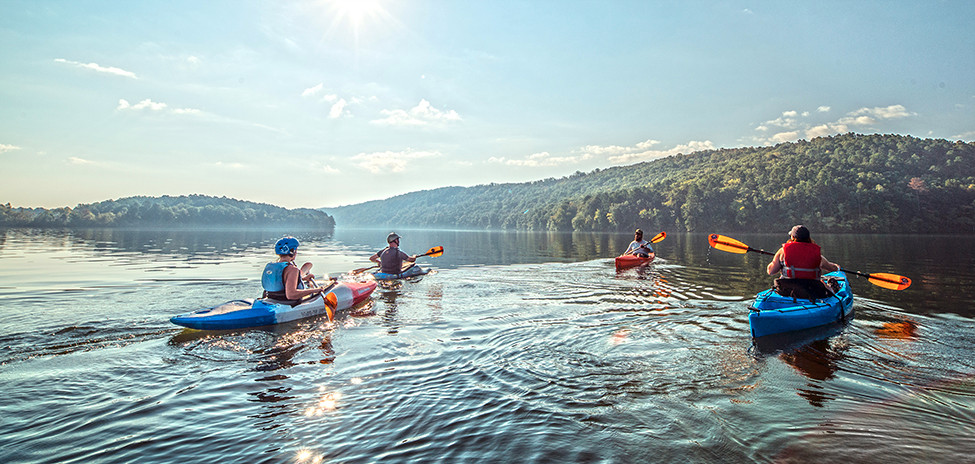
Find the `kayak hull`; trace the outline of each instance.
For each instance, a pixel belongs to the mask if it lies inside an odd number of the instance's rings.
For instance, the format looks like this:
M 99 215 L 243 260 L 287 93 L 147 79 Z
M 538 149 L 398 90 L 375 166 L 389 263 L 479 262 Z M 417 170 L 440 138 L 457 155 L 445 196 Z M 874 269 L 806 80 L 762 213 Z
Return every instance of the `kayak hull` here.
M 233 300 L 219 305 L 172 317 L 171 323 L 185 327 L 202 330 L 220 330 L 235 329 L 273 325 L 326 314 L 326 306 L 323 297 L 316 297 L 294 306 L 278 303 L 271 299 L 243 300 Z M 333 294 L 336 299 L 336 311 L 347 309 L 369 298 L 377 286 L 376 282 L 339 282 L 325 294 Z
M 635 267 L 649 265 L 654 259 L 655 256 L 652 252 L 647 258 L 631 255 L 623 255 L 615 258 L 615 265 L 617 270 L 619 271 Z
M 757 294 L 749 315 L 749 324 L 752 336 L 756 338 L 773 334 L 803 330 L 818 327 L 845 320 L 853 314 L 853 295 L 845 274 L 841 272 L 826 273 L 823 278 L 834 277 L 840 285 L 834 296 L 812 301 L 805 299 L 795 299 L 777 294 L 773 289 L 766 290 Z
M 376 280 L 393 280 L 406 278 L 428 274 L 429 270 L 416 265 L 412 266 L 408 267 L 398 274 L 394 274 L 378 272 L 372 274 Z

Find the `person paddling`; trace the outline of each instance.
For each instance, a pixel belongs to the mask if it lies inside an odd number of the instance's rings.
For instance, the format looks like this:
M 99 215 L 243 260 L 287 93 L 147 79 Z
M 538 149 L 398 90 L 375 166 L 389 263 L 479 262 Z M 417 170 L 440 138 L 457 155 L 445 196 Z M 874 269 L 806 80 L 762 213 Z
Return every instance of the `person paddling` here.
M 262 274 L 262 285 L 264 289 L 264 297 L 285 302 L 297 302 L 310 295 L 320 293 L 326 289 L 322 288 L 306 288 L 304 281 L 314 279 L 314 275 L 309 272 L 313 264 L 307 261 L 299 268 L 294 262 L 299 244 L 298 240 L 292 237 L 286 237 L 277 241 L 274 247 L 275 252 L 278 256 L 278 260 L 267 264 Z
M 796 225 L 789 232 L 790 239 L 776 252 L 767 267 L 767 274 L 772 275 L 781 272 L 781 276 L 776 279 L 774 287 L 779 294 L 799 298 L 824 298 L 830 294 L 820 278 L 823 272 L 834 272 L 840 270 L 840 266 L 827 260 L 821 253 L 821 248 L 811 239 L 809 229 L 802 225 Z
M 643 240 L 643 231 L 637 228 L 634 234 L 634 240 L 629 245 L 627 249 L 622 255 L 632 255 L 647 258 L 654 252 L 649 241 Z
M 388 246 L 370 257 L 370 261 L 379 264 L 381 273 L 394 274 L 399 274 L 403 272 L 402 265 L 404 261 L 412 263 L 416 261 L 417 255 L 408 255 L 399 249 L 400 237 L 395 232 L 391 232 L 387 237 Z

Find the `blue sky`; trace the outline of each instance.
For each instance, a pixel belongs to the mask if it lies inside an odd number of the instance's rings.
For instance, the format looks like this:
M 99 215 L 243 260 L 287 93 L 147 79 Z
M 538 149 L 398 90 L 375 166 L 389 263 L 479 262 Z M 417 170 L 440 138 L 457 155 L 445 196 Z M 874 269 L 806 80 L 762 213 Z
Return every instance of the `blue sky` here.
M 706 149 L 764 145 L 848 132 L 889 133 L 973 141 L 975 130 L 975 1 L 813 1 L 449 1 L 445 0 L 271 1 L 0 1 L 0 169 L 0 204 L 57 207 L 136 195 L 207 194 L 293 207 L 338 206 L 444 186 L 531 181 Z

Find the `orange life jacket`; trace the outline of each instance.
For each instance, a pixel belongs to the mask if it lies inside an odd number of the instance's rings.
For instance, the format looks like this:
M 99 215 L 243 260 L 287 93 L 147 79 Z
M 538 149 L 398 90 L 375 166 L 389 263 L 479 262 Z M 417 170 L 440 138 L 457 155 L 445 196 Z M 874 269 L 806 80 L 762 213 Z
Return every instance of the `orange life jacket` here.
M 820 265 L 822 260 L 820 247 L 814 243 L 802 242 L 788 242 L 783 245 L 783 261 L 782 276 L 786 278 L 801 279 L 819 279 L 821 274 Z

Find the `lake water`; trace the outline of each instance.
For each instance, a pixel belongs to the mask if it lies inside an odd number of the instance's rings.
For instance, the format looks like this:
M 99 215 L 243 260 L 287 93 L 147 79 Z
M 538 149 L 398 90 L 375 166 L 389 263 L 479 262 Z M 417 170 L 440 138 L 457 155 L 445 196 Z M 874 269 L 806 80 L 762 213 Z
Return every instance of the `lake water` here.
M 975 241 L 972 237 L 814 235 L 828 258 L 851 270 L 904 274 L 915 282 L 907 291 L 885 290 L 853 277 L 855 319 L 843 324 L 754 344 L 747 323 L 749 299 L 772 282 L 763 272 L 768 257 L 711 251 L 703 234 L 672 235 L 657 245 L 658 259 L 648 268 L 616 273 L 611 258 L 629 243 L 629 235 L 440 231 L 401 231 L 403 248 L 412 255 L 442 244 L 444 256 L 419 260 L 436 271 L 417 280 L 379 288 L 368 303 L 329 322 L 323 316 L 267 328 L 217 332 L 185 330 L 168 322 L 172 315 L 260 293 L 259 273 L 281 233 L 256 231 L 77 231 L 0 229 L 0 455 L 5 463 L 340 462 L 971 462 L 975 446 Z M 332 236 L 295 233 L 302 243 L 297 260 L 315 262 L 315 271 L 334 275 L 370 264 L 366 258 L 384 245 L 386 230 L 339 230 Z M 773 251 L 786 235 L 772 235 L 730 235 L 754 247 Z

